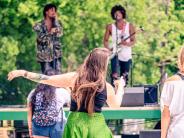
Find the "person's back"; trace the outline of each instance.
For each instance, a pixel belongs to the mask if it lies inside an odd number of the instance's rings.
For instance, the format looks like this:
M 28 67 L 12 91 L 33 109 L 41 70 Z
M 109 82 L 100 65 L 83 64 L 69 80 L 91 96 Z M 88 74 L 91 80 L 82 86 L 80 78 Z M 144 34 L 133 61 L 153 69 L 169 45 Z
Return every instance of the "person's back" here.
M 57 88 L 54 93 L 54 98 L 49 101 L 46 101 L 44 97 L 42 92 L 38 92 L 35 96 L 35 90 L 34 90 L 29 94 L 28 99 L 28 103 L 32 103 L 32 127 L 33 135 L 43 136 L 59 137 L 57 136 L 61 137 L 63 132 L 65 123 L 66 123 L 66 119 L 65 114 L 63 110 L 63 105 L 67 103 L 70 103 L 70 95 L 68 91 L 66 89 L 62 88 Z M 33 97 L 34 95 L 35 99 L 33 98 L 34 101 L 32 101 L 32 95 Z M 57 130 L 57 133 L 54 132 Z
M 70 95 L 68 91 L 66 89 L 62 88 L 55 88 L 55 87 L 43 84 L 39 84 L 35 89 L 31 91 L 27 99 L 28 103 L 28 123 L 30 134 L 30 135 L 37 136 L 41 136 L 55 138 L 59 137 L 61 138 L 64 128 L 64 126 L 66 122 L 66 118 L 63 109 L 63 105 L 70 102 Z M 56 72 L 53 70 L 47 70 L 46 73 L 50 76 L 55 74 Z
M 106 83 L 105 78 L 104 76 L 107 69 L 108 62 L 108 58 L 107 58 L 109 54 L 107 49 L 102 50 L 96 49 L 95 48 L 85 60 L 83 64 L 79 70 L 77 71 L 78 75 L 75 81 L 75 83 L 71 93 L 71 106 L 70 108 L 71 112 L 68 118 L 68 119 L 64 132 L 63 137 L 66 138 L 112 138 L 112 134 L 105 122 L 104 116 L 101 113 L 102 108 L 105 103 L 107 99 Z
M 101 112 L 102 108 L 106 102 L 107 98 L 107 93 L 106 89 L 102 90 L 101 92 L 97 92 L 95 96 L 94 103 L 94 112 L 99 113 Z M 81 106 L 80 109 L 77 110 L 77 104 L 75 100 L 73 99 L 71 99 L 71 102 L 70 111 L 86 112 L 86 113 L 88 112 L 86 107 L 85 106 L 85 102 L 83 101 Z
M 180 74 L 178 74 L 169 78 L 165 83 L 162 91 L 161 100 L 161 105 L 163 109 L 165 107 L 163 106 L 168 106 L 169 108 L 171 120 L 169 125 L 167 137 L 171 138 L 173 137 L 177 137 L 184 136 L 184 103 L 184 76 Z

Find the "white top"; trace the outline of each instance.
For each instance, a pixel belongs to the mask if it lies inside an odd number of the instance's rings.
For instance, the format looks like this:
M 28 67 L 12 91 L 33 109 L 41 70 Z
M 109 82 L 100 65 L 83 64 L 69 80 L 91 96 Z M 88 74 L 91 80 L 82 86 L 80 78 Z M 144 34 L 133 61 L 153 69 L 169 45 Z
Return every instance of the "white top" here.
M 127 38 L 130 34 L 129 29 L 129 23 L 127 22 L 125 26 L 125 30 L 123 31 L 124 30 L 119 30 L 118 27 L 116 31 L 116 25 L 114 24 L 112 24 L 112 43 L 113 47 L 116 47 L 116 39 L 118 39 L 117 42 L 119 43 L 121 42 L 121 38 L 123 35 L 123 38 Z M 122 44 L 120 52 L 118 52 L 118 59 L 121 61 L 127 61 L 131 59 L 132 59 L 132 48 L 128 46 L 123 46 Z M 130 39 L 125 40 L 128 42 L 130 42 Z M 118 37 L 116 36 L 116 32 L 117 30 Z
M 164 105 L 168 106 L 170 111 L 171 120 L 168 131 L 167 136 L 167 138 L 184 138 L 184 81 L 182 80 L 177 80 L 175 81 L 171 81 L 165 82 L 162 92 L 161 97 L 161 107 L 163 112 Z
M 69 93 L 66 89 L 62 88 L 56 88 L 55 94 L 57 95 L 55 95 L 57 102 L 57 109 L 60 110 L 61 106 L 62 108 L 64 104 L 69 103 L 70 103 L 70 100 L 71 98 Z M 34 92 L 34 90 L 32 90 L 29 94 L 27 98 L 27 102 L 31 102 L 31 98 Z M 61 112 L 59 112 L 58 117 L 58 119 L 56 120 L 61 121 Z M 63 112 L 63 117 L 64 123 L 66 120 L 66 118 L 64 110 Z

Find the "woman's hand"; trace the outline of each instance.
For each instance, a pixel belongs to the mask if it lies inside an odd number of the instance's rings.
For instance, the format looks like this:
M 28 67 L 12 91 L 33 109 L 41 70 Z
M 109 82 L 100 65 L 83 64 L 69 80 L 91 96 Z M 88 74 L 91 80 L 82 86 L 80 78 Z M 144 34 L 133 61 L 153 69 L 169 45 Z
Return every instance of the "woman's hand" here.
M 15 70 L 8 73 L 8 79 L 9 81 L 13 80 L 13 79 L 18 77 L 25 76 L 25 75 L 27 71 L 23 70 Z
M 118 89 L 123 89 L 125 85 L 125 81 L 122 76 L 120 79 L 114 81 L 115 89 L 115 95 L 118 91 Z

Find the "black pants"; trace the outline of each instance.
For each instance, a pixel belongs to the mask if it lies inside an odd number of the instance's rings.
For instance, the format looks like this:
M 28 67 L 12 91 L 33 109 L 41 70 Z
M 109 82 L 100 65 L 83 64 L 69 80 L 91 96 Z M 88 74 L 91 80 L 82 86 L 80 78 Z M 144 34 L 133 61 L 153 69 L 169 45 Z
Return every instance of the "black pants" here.
M 127 61 L 120 61 L 119 59 L 120 72 L 120 76 L 123 76 L 125 78 L 126 84 L 128 84 L 129 72 L 131 67 L 132 61 L 131 59 Z
M 118 56 L 116 54 L 111 60 L 111 70 L 112 74 L 118 73 Z
M 118 74 L 118 66 L 120 69 L 120 76 L 123 76 L 126 82 L 126 84 L 128 84 L 129 72 L 131 67 L 132 61 L 131 59 L 127 61 L 122 61 L 118 60 L 118 57 L 116 56 L 112 59 L 111 60 L 111 72 L 112 70 L 111 79 L 111 83 L 113 86 L 113 80 L 117 78 L 114 78 L 114 74 Z
M 132 61 L 131 59 L 127 61 L 120 61 L 119 59 L 120 72 L 120 76 L 123 76 L 124 74 L 128 74 L 131 67 Z
M 57 59 L 52 60 L 54 61 L 48 62 L 40 62 L 41 68 L 42 73 L 44 74 L 46 70 L 51 69 L 53 69 L 57 71 L 57 74 L 60 74 L 61 72 L 61 58 L 57 58 Z

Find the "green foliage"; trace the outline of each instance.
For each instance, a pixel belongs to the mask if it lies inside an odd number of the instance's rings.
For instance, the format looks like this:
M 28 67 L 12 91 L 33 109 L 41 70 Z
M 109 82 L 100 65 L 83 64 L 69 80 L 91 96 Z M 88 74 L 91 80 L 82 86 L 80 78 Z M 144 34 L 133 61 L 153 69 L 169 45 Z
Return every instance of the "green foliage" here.
M 103 37 L 106 25 L 113 22 L 110 15 L 111 7 L 117 4 L 121 4 L 126 8 L 128 17 L 127 20 L 135 25 L 137 29 L 141 26 L 144 26 L 145 31 L 136 35 L 137 41 L 133 51 L 135 54 L 133 58 L 133 74 L 134 84 L 152 84 L 157 82 L 161 76 L 160 71 L 161 65 L 166 64 L 165 71 L 172 75 L 177 70 L 176 59 L 178 52 L 184 41 L 184 29 L 183 25 L 184 17 L 184 13 L 183 8 L 181 8 L 183 1 L 179 0 L 172 1 L 168 4 L 162 0 L 122 0 L 74 0 L 49 0 L 45 1 L 41 0 L 1 0 L 0 3 L 0 58 L 0 104 L 21 104 L 25 103 L 27 95 L 31 89 L 35 87 L 35 84 L 24 79 L 17 79 L 9 83 L 6 79 L 8 72 L 14 69 L 24 69 L 36 72 L 40 72 L 40 65 L 36 62 L 35 53 L 35 44 L 36 36 L 32 29 L 33 24 L 43 18 L 42 14 L 43 6 L 48 2 L 54 2 L 58 7 L 59 18 L 62 22 L 64 27 L 64 35 L 61 39 L 63 52 L 62 64 L 63 62 L 62 68 L 64 72 L 75 70 L 82 62 L 89 51 L 96 47 L 103 47 Z

